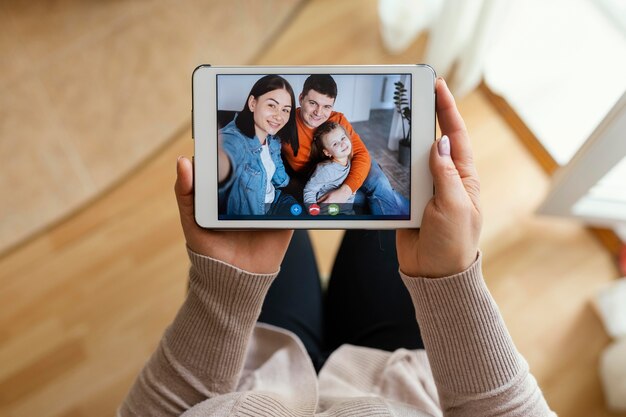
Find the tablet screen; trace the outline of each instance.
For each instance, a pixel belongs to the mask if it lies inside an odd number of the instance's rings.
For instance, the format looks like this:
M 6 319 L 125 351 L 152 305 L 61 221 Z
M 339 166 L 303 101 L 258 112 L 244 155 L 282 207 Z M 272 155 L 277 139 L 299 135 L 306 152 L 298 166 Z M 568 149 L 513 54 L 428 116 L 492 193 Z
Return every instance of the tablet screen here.
M 410 168 L 411 110 L 411 73 L 341 74 L 216 74 L 216 116 L 218 156 L 218 220 L 230 220 L 410 220 L 411 176 Z

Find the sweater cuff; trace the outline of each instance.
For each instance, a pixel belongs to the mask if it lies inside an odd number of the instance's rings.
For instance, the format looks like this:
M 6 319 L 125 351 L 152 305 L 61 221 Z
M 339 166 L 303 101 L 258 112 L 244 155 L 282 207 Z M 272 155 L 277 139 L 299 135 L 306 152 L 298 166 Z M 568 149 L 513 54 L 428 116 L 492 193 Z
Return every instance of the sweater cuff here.
M 228 378 L 230 373 L 239 367 L 254 326 L 258 318 L 266 294 L 278 272 L 271 274 L 254 274 L 238 268 L 222 261 L 201 255 L 188 248 L 188 253 L 191 263 L 188 294 L 184 303 L 166 334 L 168 348 L 186 365 L 205 372 L 215 374 L 219 377 Z M 217 369 L 208 369 L 209 364 L 215 365 Z
M 222 273 L 230 273 L 236 276 L 248 277 L 252 279 L 256 278 L 261 279 L 269 277 L 274 278 L 278 275 L 280 268 L 275 272 L 268 274 L 262 274 L 250 272 L 220 260 L 197 253 L 187 246 L 186 247 L 187 251 L 192 267 L 196 269 L 199 274 L 206 277 L 213 275 L 217 272 Z
M 476 261 L 466 270 L 458 274 L 441 278 L 408 277 L 401 272 L 401 276 L 412 297 L 423 339 L 435 377 L 441 387 L 456 393 L 477 393 L 493 390 L 510 382 L 524 368 L 525 363 L 518 353 L 508 332 L 495 302 L 491 296 L 482 277 L 481 266 L 482 256 L 480 252 Z

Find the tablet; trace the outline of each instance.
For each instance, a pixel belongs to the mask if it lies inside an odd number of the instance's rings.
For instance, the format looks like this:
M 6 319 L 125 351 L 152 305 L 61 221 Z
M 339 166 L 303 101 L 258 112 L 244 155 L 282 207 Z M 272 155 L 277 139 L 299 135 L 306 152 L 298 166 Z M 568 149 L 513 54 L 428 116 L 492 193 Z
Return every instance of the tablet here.
M 428 164 L 430 149 L 435 138 L 435 72 L 428 65 L 272 67 L 217 67 L 202 64 L 193 71 L 192 135 L 195 141 L 194 166 L 195 220 L 201 227 L 214 229 L 295 228 L 318 229 L 369 229 L 416 228 L 420 226 L 424 209 L 433 194 L 433 184 Z

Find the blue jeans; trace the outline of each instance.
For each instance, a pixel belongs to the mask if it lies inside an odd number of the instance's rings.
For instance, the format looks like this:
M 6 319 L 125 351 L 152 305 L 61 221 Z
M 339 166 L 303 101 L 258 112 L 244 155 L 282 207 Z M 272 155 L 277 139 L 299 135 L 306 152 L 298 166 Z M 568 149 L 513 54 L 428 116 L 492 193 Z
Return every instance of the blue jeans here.
M 371 158 L 371 167 L 369 173 L 361 187 L 357 192 L 355 198 L 355 205 L 362 205 L 366 202 L 370 209 L 372 215 L 408 215 L 410 211 L 409 201 L 403 196 L 393 189 L 387 177 L 377 162 Z

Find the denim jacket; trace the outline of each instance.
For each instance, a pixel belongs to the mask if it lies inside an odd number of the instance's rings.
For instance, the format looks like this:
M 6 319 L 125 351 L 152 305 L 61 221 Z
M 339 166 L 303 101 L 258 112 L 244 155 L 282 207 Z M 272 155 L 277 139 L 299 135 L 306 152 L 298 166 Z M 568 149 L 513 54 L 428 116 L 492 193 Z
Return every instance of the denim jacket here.
M 231 171 L 228 179 L 219 186 L 219 196 L 220 202 L 227 198 L 226 214 L 239 215 L 262 215 L 266 213 L 265 195 L 266 187 L 266 172 L 261 161 L 261 145 L 257 137 L 249 138 L 239 131 L 234 120 L 220 130 L 222 149 L 226 152 L 231 164 Z M 285 170 L 281 155 L 281 145 L 280 140 L 277 136 L 267 135 L 267 141 L 271 157 L 276 167 L 276 170 L 271 180 L 276 190 L 274 202 L 280 195 L 280 188 L 285 187 L 289 182 L 289 177 Z

